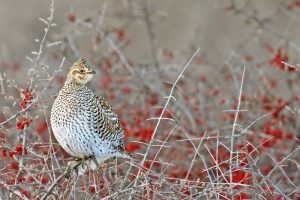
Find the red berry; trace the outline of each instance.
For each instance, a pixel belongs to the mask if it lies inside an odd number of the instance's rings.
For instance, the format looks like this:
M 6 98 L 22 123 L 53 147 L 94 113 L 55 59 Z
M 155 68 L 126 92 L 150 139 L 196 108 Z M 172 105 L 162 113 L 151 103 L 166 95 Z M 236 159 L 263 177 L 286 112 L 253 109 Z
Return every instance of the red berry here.
M 76 18 L 75 14 L 70 13 L 69 15 L 68 13 L 67 19 L 71 22 L 75 22 L 76 20 Z
M 140 145 L 136 143 L 130 143 L 126 145 L 126 149 L 128 152 L 132 152 L 137 150 L 140 149 Z

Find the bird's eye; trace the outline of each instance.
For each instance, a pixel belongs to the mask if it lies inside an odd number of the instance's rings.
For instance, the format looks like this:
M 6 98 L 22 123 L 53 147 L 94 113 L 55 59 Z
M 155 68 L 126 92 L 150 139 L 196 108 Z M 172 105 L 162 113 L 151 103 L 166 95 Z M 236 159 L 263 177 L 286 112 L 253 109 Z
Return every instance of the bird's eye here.
M 80 73 L 84 73 L 84 70 L 80 70 Z

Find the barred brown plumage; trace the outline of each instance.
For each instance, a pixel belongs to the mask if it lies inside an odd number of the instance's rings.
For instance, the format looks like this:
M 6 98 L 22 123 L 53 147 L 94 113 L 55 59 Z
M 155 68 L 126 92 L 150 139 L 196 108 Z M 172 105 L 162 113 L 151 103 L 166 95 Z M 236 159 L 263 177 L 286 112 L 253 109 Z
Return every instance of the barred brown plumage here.
M 120 121 L 117 114 L 105 99 L 94 94 L 90 89 L 86 87 L 86 83 L 92 79 L 94 72 L 84 59 L 81 58 L 71 67 L 64 85 L 54 102 L 51 112 L 51 126 L 54 134 L 57 140 L 64 150 L 73 156 L 84 160 L 87 158 L 94 157 L 98 163 L 92 160 L 83 161 L 92 169 L 96 169 L 96 165 L 112 157 L 118 157 L 131 158 L 129 154 L 124 149 L 123 135 L 124 131 L 120 124 Z

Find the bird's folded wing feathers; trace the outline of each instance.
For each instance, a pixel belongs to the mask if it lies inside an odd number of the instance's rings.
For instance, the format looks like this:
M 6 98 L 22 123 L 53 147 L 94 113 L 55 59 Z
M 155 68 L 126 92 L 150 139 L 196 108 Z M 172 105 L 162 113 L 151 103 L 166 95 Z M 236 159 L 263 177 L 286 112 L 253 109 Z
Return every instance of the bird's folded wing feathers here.
M 119 118 L 115 111 L 113 109 L 107 101 L 107 100 L 101 97 L 97 96 L 96 97 L 98 106 L 99 106 L 100 117 L 99 122 L 99 131 L 104 134 L 107 135 L 113 134 L 113 135 L 123 132 L 123 128 L 121 126 Z M 105 134 L 105 132 L 109 132 L 107 133 Z

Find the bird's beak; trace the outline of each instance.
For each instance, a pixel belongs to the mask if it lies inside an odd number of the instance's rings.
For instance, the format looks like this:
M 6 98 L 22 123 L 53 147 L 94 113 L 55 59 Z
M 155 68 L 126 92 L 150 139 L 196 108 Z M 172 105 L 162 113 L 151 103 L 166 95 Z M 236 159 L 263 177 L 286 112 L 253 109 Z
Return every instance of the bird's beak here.
M 97 73 L 93 70 L 86 73 L 90 74 L 95 74 Z

